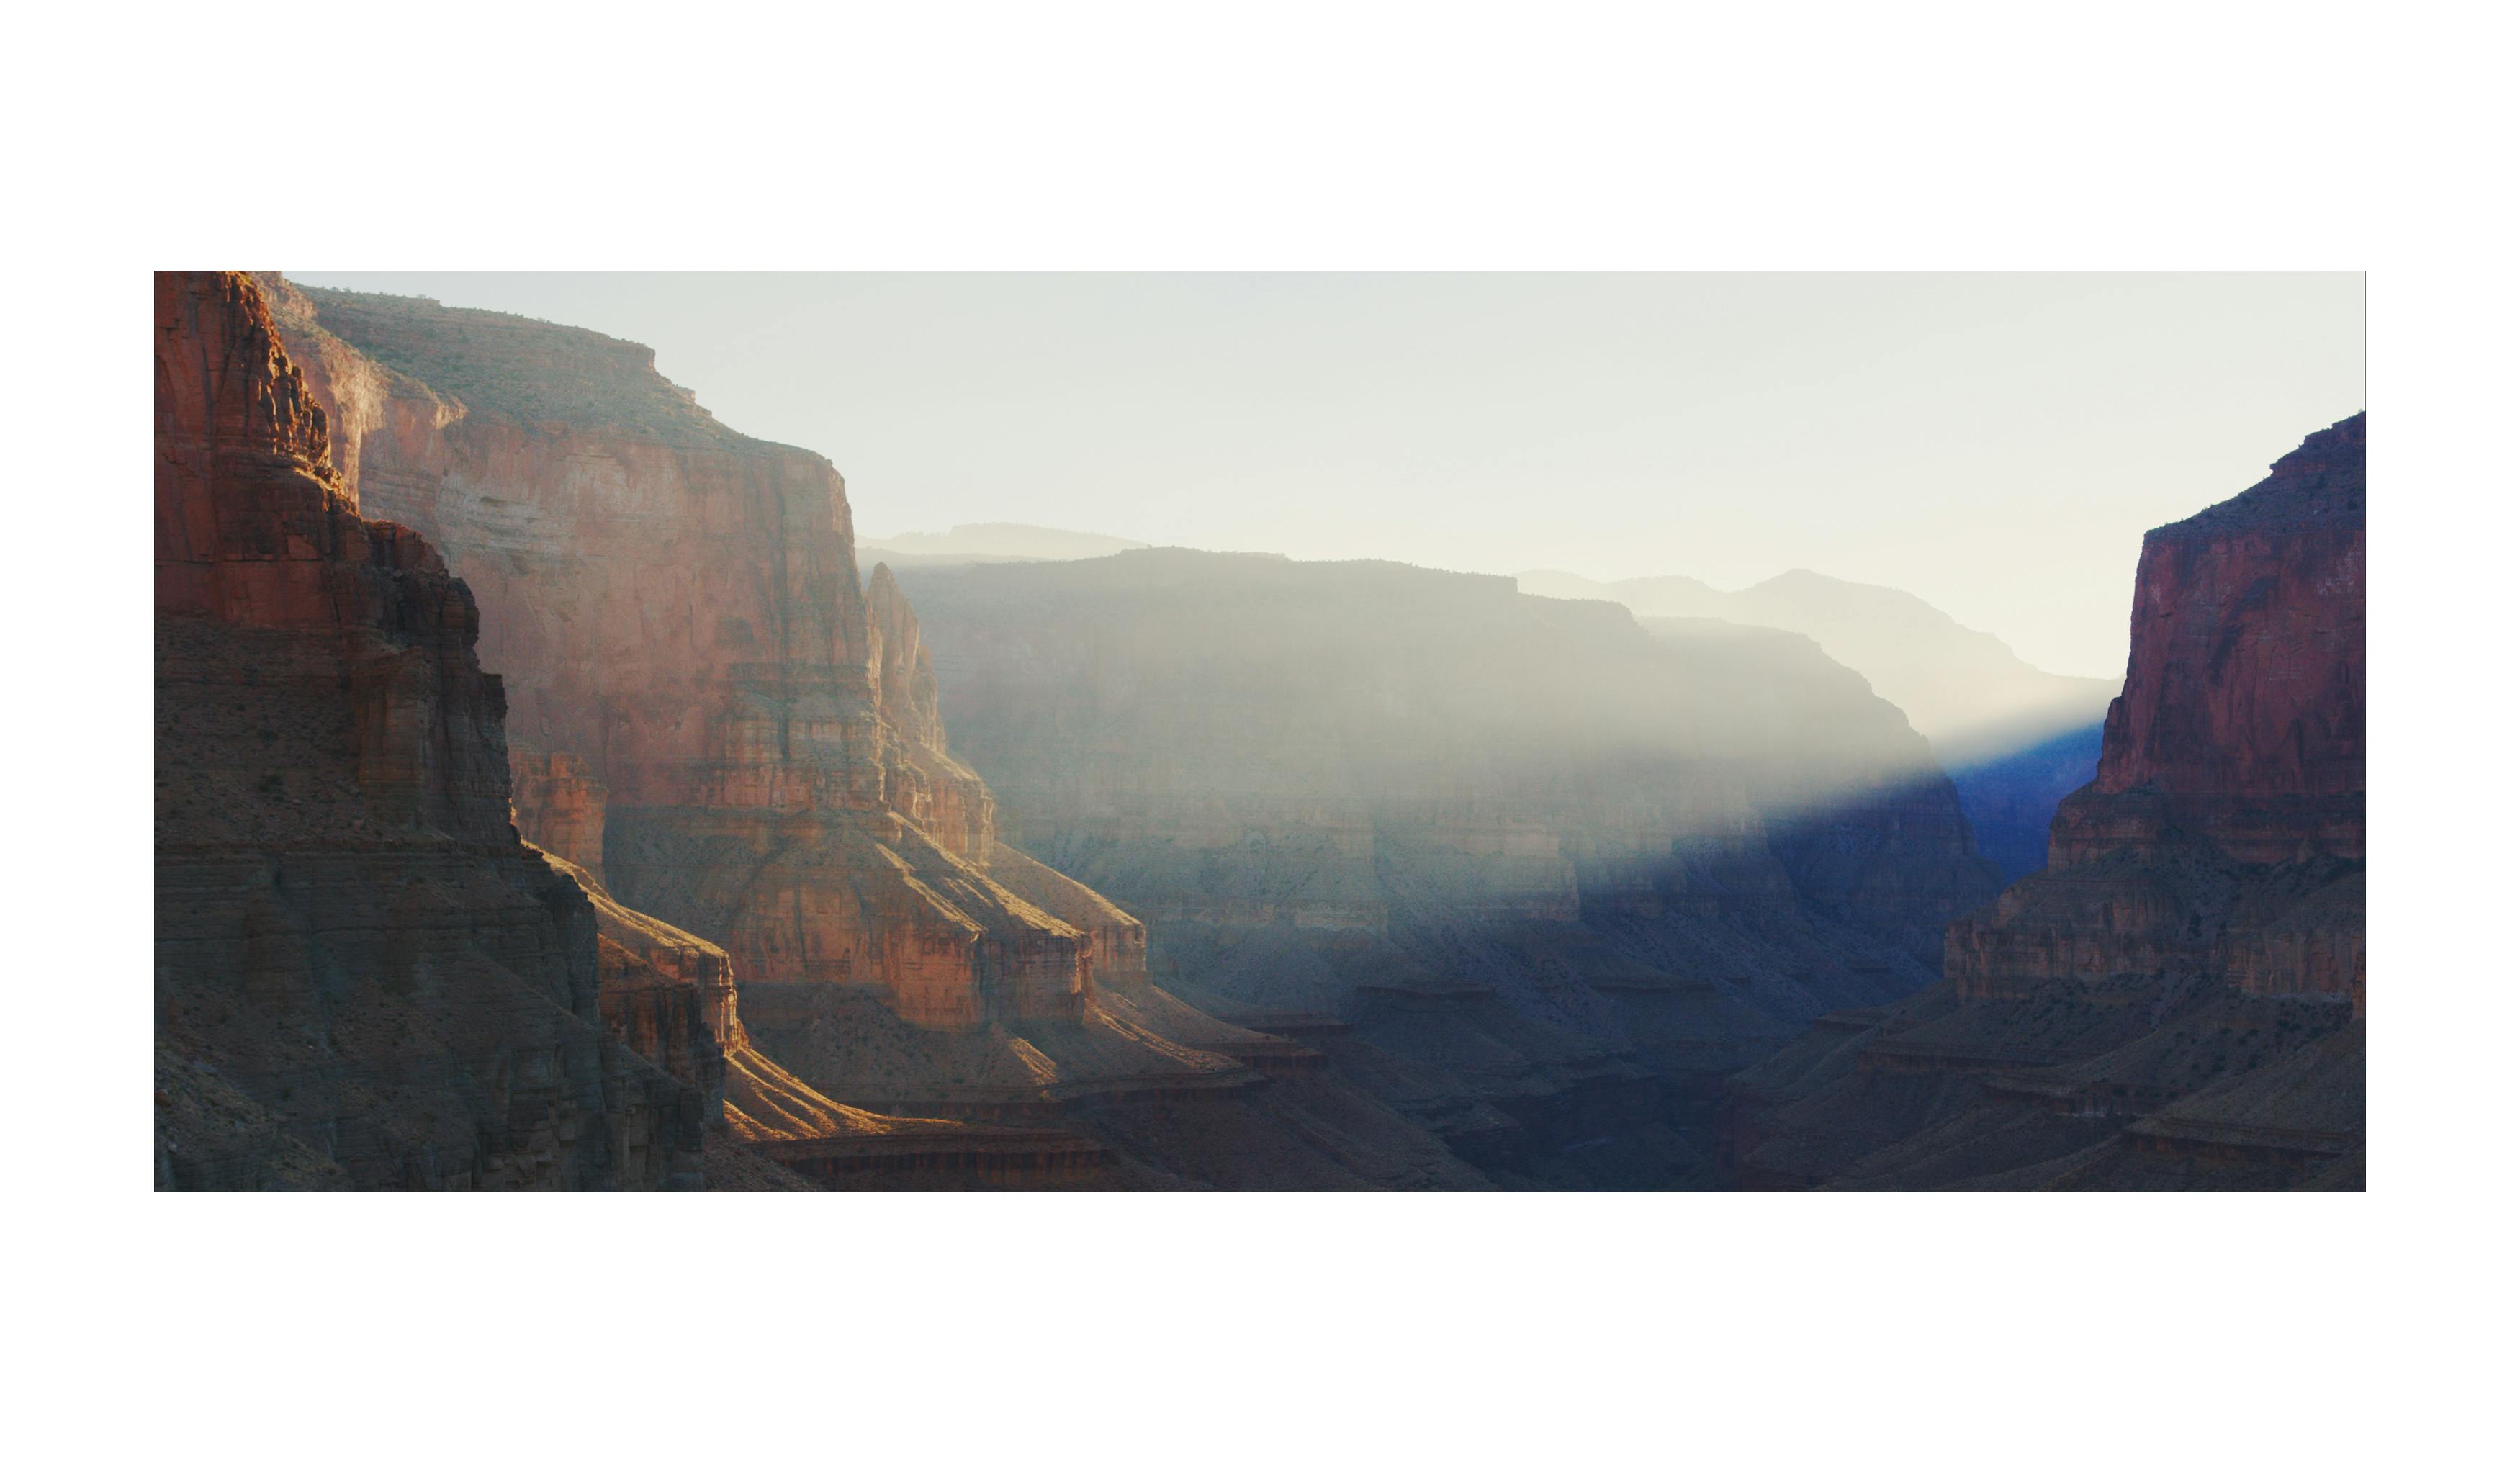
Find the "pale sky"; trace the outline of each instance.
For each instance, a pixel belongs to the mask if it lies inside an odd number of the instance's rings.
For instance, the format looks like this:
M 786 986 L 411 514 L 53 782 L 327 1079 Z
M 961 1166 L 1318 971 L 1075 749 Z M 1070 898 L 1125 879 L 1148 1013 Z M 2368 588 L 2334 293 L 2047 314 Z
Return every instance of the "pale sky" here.
M 304 283 L 410 294 L 577 325 L 654 346 L 659 368 L 737 430 L 823 452 L 843 471 L 862 536 L 989 521 L 1030 522 L 1204 549 L 1273 551 L 1303 558 L 1373 557 L 1495 574 L 1556 567 L 1601 579 L 1677 572 L 1734 590 L 1794 567 L 1910 590 L 2053 672 L 2113 676 L 2123 671 L 2133 575 L 2141 532 L 2241 492 L 2304 435 L 2364 407 L 2362 275 L 921 275 L 287 273 Z

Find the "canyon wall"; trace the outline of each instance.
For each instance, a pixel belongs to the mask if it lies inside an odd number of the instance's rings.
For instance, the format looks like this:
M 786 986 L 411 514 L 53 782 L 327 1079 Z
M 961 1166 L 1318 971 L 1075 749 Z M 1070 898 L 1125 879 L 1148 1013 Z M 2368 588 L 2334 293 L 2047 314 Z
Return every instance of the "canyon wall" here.
M 2048 868 L 1949 932 L 1949 973 L 1967 992 L 1986 994 L 2024 980 L 2170 969 L 2228 981 L 2252 992 L 2349 996 L 2362 967 L 2364 420 L 2360 415 L 2311 436 L 2246 494 L 2147 535 L 2138 563 L 2126 690 L 2110 708 L 2096 778 L 2062 804 L 2052 825 Z
M 739 1014 L 738 965 L 724 948 L 615 900 L 603 879 L 609 787 L 576 751 L 510 745 L 508 689 L 477 658 L 483 623 L 474 595 L 414 529 L 361 514 L 352 464 L 375 485 L 467 411 L 328 335 L 298 333 L 313 372 L 294 366 L 255 278 L 161 274 L 157 282 L 158 1181 L 161 1187 L 813 1187 L 786 1168 L 846 1175 L 852 1187 L 912 1181 L 935 1165 L 983 1164 L 1011 1180 L 1075 1158 L 1076 1139 L 976 1130 L 945 1119 L 886 1118 L 833 1101 L 754 1045 Z M 959 839 L 986 846 L 986 794 L 951 761 L 932 718 L 898 754 L 924 807 L 970 809 Z M 1045 900 L 1119 926 L 1092 935 L 1125 973 L 1133 921 L 1057 879 L 1023 875 Z M 881 622 L 907 665 L 917 666 L 915 620 L 897 606 Z M 333 431 L 325 395 L 352 428 L 346 446 Z
M 518 816 L 529 832 L 598 876 L 622 902 L 723 946 L 751 982 L 853 986 L 878 994 L 896 1016 L 927 1029 L 975 1030 L 999 1020 L 1083 1021 L 1098 950 L 1130 944 L 1127 916 L 1100 907 L 1105 927 L 1077 928 L 991 878 L 996 810 L 987 788 L 948 751 L 914 613 L 887 580 L 861 592 L 844 485 L 825 459 L 731 431 L 654 371 L 652 350 L 589 332 L 419 301 L 275 286 L 285 332 L 326 367 L 310 389 L 334 396 L 346 424 L 332 452 L 341 478 L 376 508 L 429 534 L 483 605 L 482 660 L 506 676 L 518 755 Z M 586 820 L 586 790 L 600 788 L 601 824 Z
M 155 288 L 157 681 L 156 963 L 158 1186 L 653 1187 L 697 1185 L 709 1111 L 702 1093 L 607 1034 L 601 1000 L 599 928 L 588 900 L 517 837 L 509 818 L 504 688 L 478 666 L 476 601 L 417 532 L 368 517 L 331 463 L 327 416 L 280 342 L 259 288 L 241 274 L 158 274 Z

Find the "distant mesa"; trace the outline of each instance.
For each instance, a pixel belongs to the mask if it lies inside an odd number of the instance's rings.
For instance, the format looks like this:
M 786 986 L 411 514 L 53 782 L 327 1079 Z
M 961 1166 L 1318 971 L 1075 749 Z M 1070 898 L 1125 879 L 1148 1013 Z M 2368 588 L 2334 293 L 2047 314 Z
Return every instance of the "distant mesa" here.
M 943 532 L 912 532 L 884 538 L 864 538 L 859 545 L 862 569 L 870 573 L 876 561 L 888 561 L 898 566 L 939 566 L 982 562 L 1064 561 L 1097 557 L 1150 546 L 1141 542 L 1109 535 L 1016 523 L 959 524 Z

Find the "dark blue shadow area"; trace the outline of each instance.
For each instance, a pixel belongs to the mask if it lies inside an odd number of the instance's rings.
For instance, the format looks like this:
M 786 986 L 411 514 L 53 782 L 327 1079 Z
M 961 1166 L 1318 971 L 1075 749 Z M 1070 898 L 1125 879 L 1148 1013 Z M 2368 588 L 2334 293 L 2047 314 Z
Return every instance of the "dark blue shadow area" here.
M 2009 754 L 1949 771 L 1975 835 L 1979 853 L 1999 864 L 2007 882 L 2046 867 L 2048 827 L 2061 799 L 2093 779 L 2101 748 L 2102 725 L 2095 722 Z

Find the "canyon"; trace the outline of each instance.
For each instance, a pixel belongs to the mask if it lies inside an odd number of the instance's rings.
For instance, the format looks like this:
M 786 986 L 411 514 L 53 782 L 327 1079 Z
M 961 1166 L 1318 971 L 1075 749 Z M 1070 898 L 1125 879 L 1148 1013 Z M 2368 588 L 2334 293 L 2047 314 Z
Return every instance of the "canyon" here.
M 1711 1112 L 1721 1076 L 1765 1053 L 1831 1004 L 1895 999 L 1933 981 L 1945 922 L 1995 896 L 2001 876 L 1976 853 L 1950 781 L 1901 716 L 1805 638 L 1709 621 L 1642 628 L 1622 607 L 1532 598 L 1507 580 L 1379 563 L 1305 563 L 1265 555 L 1148 549 L 1086 560 L 910 569 L 896 577 L 920 602 L 941 708 L 963 755 L 988 777 L 1011 842 L 1128 907 L 1148 924 L 1148 962 L 1157 986 L 1247 1027 L 1309 1012 L 1331 1067 L 1429 1124 L 1502 1183 L 1713 1183 Z
M 2243 496 L 2145 538 L 2126 683 L 2095 735 L 2078 721 L 2094 687 L 1934 645 L 1906 617 L 1840 656 L 1814 614 L 1859 624 L 1884 591 L 1800 582 L 1743 593 L 1760 612 L 1660 614 L 1479 574 L 1137 547 L 996 524 L 864 553 L 831 462 L 726 427 L 633 343 L 543 321 L 216 272 L 157 280 L 158 1180 L 160 1187 L 705 1188 L 1533 1188 L 2360 1185 L 2362 1009 L 2362 420 L 2318 434 Z M 1960 702 L 2035 740 L 1955 770 Z M 1932 717 L 1893 702 L 1950 660 Z M 2034 873 L 2014 835 L 2033 819 L 2052 823 Z M 1973 821 L 1991 808 L 2010 853 L 1991 860 Z M 1909 643 L 1908 669 L 1850 663 Z
M 2357 415 L 2310 436 L 2246 493 L 2146 536 L 2137 573 L 2126 689 L 2109 709 L 2096 777 L 2063 802 L 2052 822 L 2048 864 L 1948 929 L 1944 981 L 1901 1002 L 1840 1012 L 1731 1084 L 1727 1137 L 1753 1187 L 2362 1187 L 2364 1012 L 2364 419 Z
M 754 1151 L 827 1185 L 1038 1182 L 1129 1186 L 1478 1186 L 1484 1180 L 1425 1130 L 1351 1086 L 1296 1042 L 1193 1009 L 1145 979 L 1145 928 L 1113 903 L 999 840 L 994 794 L 949 748 L 918 616 L 886 574 L 861 586 L 844 484 L 824 459 L 730 431 L 656 372 L 646 348 L 565 327 L 403 299 L 305 289 L 264 275 L 280 335 L 334 423 L 327 464 L 349 494 L 435 543 L 479 606 L 479 657 L 504 683 L 515 826 L 606 915 L 604 957 L 622 973 L 611 1004 L 667 1065 L 707 1077 L 708 1063 L 683 1050 L 692 1024 L 642 1007 L 659 968 L 709 994 L 730 1127 Z

